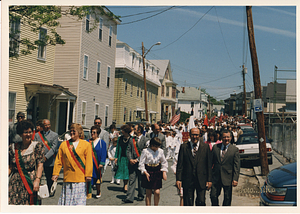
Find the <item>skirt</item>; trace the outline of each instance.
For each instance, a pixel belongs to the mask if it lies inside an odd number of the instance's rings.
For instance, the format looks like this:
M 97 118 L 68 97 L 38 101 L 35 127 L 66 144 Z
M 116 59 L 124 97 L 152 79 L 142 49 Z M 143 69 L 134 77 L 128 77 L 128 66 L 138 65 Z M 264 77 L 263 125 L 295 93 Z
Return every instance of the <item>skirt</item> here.
M 128 166 L 129 162 L 127 157 L 119 157 L 121 158 L 117 161 L 118 169 L 115 175 L 115 179 L 129 180 L 127 179 L 129 179 L 129 171 Z
M 145 168 L 149 174 L 150 176 L 150 181 L 148 181 L 146 176 L 144 173 L 142 176 L 141 182 L 141 186 L 146 189 L 158 189 L 162 188 L 162 177 L 163 179 L 161 168 L 161 164 L 155 167 L 151 167 L 146 164 L 145 163 Z
M 72 205 L 86 205 L 86 182 L 75 183 L 71 182 L 64 182 L 63 185 L 60 197 L 58 203 L 58 205 L 65 205 L 69 206 Z

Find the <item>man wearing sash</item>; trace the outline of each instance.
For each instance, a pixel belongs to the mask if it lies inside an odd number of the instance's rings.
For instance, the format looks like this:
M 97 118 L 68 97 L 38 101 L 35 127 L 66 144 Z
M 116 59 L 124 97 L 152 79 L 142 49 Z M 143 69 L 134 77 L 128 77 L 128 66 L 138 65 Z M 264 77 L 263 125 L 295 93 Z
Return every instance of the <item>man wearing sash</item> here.
M 146 137 L 142 135 L 143 131 L 143 127 L 140 125 L 136 125 L 134 129 L 134 130 L 136 137 L 129 141 L 129 143 L 127 149 L 127 157 L 129 161 L 129 167 L 128 165 L 129 173 L 129 178 L 128 189 L 126 199 L 122 199 L 124 203 L 133 203 L 134 197 L 134 193 L 136 186 L 136 180 L 138 180 L 138 201 L 142 201 L 144 199 L 145 189 L 141 187 L 141 172 L 138 168 L 138 164 L 140 155 L 142 150 L 147 147 L 146 146 L 147 139 Z
M 50 131 L 51 126 L 50 122 L 48 119 L 44 119 L 43 122 L 43 131 L 41 131 L 35 134 L 35 136 L 34 140 L 36 141 L 43 142 L 45 149 L 44 166 L 44 170 L 48 188 L 49 192 L 53 183 L 52 179 L 53 168 L 55 160 L 55 155 L 57 152 L 58 136 L 59 135 L 51 130 Z M 52 196 L 54 195 L 49 195 Z

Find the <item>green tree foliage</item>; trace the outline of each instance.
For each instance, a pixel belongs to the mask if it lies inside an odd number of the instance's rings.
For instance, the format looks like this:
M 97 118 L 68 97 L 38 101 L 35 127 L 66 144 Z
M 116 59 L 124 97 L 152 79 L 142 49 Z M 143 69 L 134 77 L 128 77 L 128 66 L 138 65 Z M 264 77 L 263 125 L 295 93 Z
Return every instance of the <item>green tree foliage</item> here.
M 62 45 L 66 43 L 61 36 L 57 33 L 56 28 L 60 25 L 59 20 L 63 15 L 77 17 L 78 21 L 82 19 L 88 14 L 92 14 L 96 16 L 95 20 L 90 29 L 90 32 L 96 28 L 97 22 L 99 22 L 97 16 L 105 14 L 109 17 L 114 20 L 120 18 L 112 13 L 103 6 L 71 6 L 67 8 L 69 9 L 63 11 L 61 6 L 9 6 L 9 19 L 11 26 L 10 34 L 9 35 L 10 41 L 9 58 L 18 58 L 20 53 L 22 55 L 27 55 L 32 53 L 32 51 L 36 49 L 40 46 L 55 45 L 60 44 Z M 19 37 L 20 31 L 20 24 L 29 27 L 32 32 L 38 34 L 41 27 L 47 27 L 47 35 L 44 36 L 43 39 L 38 39 L 33 41 L 26 37 L 22 38 Z M 17 49 L 22 46 L 21 50 Z

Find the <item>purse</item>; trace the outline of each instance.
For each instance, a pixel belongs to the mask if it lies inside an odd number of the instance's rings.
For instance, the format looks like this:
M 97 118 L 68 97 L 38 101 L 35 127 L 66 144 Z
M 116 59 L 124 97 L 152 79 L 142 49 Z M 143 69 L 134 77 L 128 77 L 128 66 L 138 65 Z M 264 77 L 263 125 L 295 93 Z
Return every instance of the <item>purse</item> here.
M 43 184 L 45 185 L 41 185 L 39 188 L 38 195 L 40 198 L 48 198 L 49 197 L 49 193 L 47 184 Z
M 117 172 L 118 168 L 118 165 L 116 163 L 113 168 L 113 171 L 116 172 Z
M 54 181 L 51 187 L 50 191 L 50 195 L 54 195 L 57 185 L 57 181 Z

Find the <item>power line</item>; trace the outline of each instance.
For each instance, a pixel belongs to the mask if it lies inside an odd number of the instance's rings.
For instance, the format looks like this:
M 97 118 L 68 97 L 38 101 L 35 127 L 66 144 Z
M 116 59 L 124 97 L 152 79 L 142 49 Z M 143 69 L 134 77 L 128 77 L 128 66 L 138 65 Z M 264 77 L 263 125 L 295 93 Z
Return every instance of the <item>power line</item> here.
M 161 11 L 166 9 L 158 9 L 160 10 L 155 10 L 144 12 L 133 14 L 129 15 L 121 16 L 121 18 L 126 18 L 134 16 L 143 15 L 144 14 L 156 12 Z
M 221 26 L 219 20 L 216 8 L 215 9 L 215 10 L 218 22 L 219 27 L 221 32 L 221 37 L 222 35 L 223 42 L 225 46 L 225 48 L 230 60 L 235 68 L 240 69 L 238 68 L 237 68 L 233 62 L 233 61 L 230 55 L 225 41 Z
M 145 20 L 153 17 L 163 13 L 175 7 L 176 6 L 171 6 L 173 7 L 170 7 L 156 14 L 152 15 L 148 17 L 133 21 L 125 23 L 120 24 L 122 25 L 131 24 L 137 22 Z
M 159 49 L 154 50 L 156 51 L 161 50 L 171 45 L 176 42 L 191 30 L 196 26 L 205 15 L 209 12 L 210 12 L 211 9 L 215 7 L 213 6 L 201 17 L 200 18 L 190 29 L 189 29 L 179 37 L 175 40 L 167 45 Z

